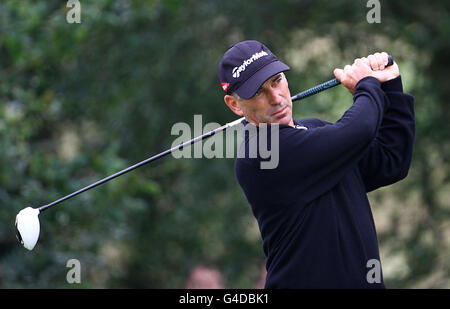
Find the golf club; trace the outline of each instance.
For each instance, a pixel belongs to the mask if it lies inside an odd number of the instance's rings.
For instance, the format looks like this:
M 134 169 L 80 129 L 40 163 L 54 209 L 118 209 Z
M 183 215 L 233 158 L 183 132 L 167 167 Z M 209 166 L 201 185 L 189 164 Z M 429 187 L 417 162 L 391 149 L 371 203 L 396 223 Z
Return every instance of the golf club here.
M 39 237 L 40 229 L 39 214 L 53 206 L 84 192 L 115 178 L 133 170 L 146 164 L 161 158 L 177 150 L 181 150 L 185 147 L 210 137 L 218 133 L 241 123 L 246 117 L 242 117 L 232 122 L 226 124 L 202 135 L 171 148 L 140 162 L 116 173 L 100 180 L 61 198 L 49 204 L 36 208 L 28 207 L 21 210 L 17 215 L 15 219 L 15 224 L 16 236 L 18 240 L 23 246 L 29 250 L 32 250 L 35 246 Z M 313 95 L 340 84 L 340 82 L 335 78 L 333 79 L 306 90 L 295 95 L 290 99 L 293 101 L 297 101 Z M 387 67 L 393 64 L 393 58 L 389 55 Z

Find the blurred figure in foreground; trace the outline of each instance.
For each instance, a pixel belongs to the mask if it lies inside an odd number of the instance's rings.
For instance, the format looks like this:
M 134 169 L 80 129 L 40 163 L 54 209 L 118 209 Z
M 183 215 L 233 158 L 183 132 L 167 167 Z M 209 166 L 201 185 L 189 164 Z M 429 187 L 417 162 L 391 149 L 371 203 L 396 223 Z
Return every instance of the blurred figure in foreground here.
M 224 289 L 222 275 L 218 270 L 211 268 L 205 267 L 200 265 L 193 268 L 191 272 L 188 280 L 186 286 L 187 289 Z

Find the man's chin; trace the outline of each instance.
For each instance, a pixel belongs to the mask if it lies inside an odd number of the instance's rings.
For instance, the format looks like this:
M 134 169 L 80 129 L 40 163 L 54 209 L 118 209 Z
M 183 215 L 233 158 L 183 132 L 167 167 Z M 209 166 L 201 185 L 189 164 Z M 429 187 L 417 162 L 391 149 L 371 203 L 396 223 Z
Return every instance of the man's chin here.
M 267 124 L 276 124 L 289 125 L 293 126 L 293 121 L 292 116 L 286 115 L 282 117 L 272 117 L 269 119 L 265 121 L 261 122 L 258 123 L 260 124 L 264 123 Z
M 290 115 L 286 115 L 282 117 L 273 117 L 271 123 L 274 123 L 286 125 L 291 125 L 293 122 L 292 116 Z

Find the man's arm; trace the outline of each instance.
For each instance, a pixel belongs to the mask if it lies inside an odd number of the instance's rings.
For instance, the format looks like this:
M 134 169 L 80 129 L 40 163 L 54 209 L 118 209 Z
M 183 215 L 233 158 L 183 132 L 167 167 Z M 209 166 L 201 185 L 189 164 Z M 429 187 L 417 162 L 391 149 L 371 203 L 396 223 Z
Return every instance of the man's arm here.
M 367 192 L 374 190 L 380 187 L 392 184 L 406 177 L 412 160 L 414 137 L 415 137 L 414 98 L 410 95 L 403 93 L 401 77 L 399 76 L 380 85 L 390 102 L 389 107 L 385 112 L 383 118 L 380 128 L 366 153 L 359 163 L 359 167 Z
M 248 161 L 242 160 L 238 161 L 237 176 L 239 181 L 251 203 L 264 203 L 273 193 L 274 184 L 285 183 L 283 187 L 277 187 L 280 203 L 288 204 L 300 198 L 306 203 L 316 198 L 331 189 L 345 176 L 347 172 L 356 168 L 379 130 L 385 112 L 389 107 L 389 102 L 379 80 L 373 76 L 374 73 L 368 64 L 358 58 L 353 65 L 346 66 L 338 78 L 346 87 L 354 88 L 353 104 L 336 123 L 312 128 L 305 130 L 300 130 L 286 126 L 280 129 L 279 158 L 279 164 L 277 168 L 260 170 L 258 165 L 255 176 L 255 167 Z M 252 162 L 257 165 L 258 161 Z
M 412 156 L 415 131 L 413 97 L 403 93 L 402 83 L 398 66 L 395 62 L 392 66 L 384 68 L 388 58 L 387 52 L 377 53 L 359 59 L 371 67 L 373 71 L 372 76 L 378 79 L 389 103 L 383 115 L 381 125 L 374 139 L 369 146 L 365 155 L 359 163 L 359 167 L 367 192 L 371 191 L 382 186 L 392 184 L 406 177 L 410 166 Z M 353 95 L 354 88 L 351 82 L 340 76 L 344 84 Z M 335 76 L 344 75 L 339 70 L 335 70 Z
M 249 166 L 240 163 L 237 174 L 240 183 L 252 203 L 262 202 L 271 198 L 266 194 L 273 194 L 274 184 L 286 184 L 282 187 L 278 187 L 279 202 L 286 204 L 300 198 L 306 203 L 316 198 L 336 185 L 348 171 L 355 169 L 380 127 L 383 115 L 389 103 L 379 81 L 371 76 L 367 76 L 359 80 L 355 88 L 354 103 L 336 123 L 300 130 L 286 126 L 280 129 L 279 156 L 278 168 L 261 170 L 255 160 L 257 174 L 248 172 Z M 255 172 L 255 166 L 251 169 Z

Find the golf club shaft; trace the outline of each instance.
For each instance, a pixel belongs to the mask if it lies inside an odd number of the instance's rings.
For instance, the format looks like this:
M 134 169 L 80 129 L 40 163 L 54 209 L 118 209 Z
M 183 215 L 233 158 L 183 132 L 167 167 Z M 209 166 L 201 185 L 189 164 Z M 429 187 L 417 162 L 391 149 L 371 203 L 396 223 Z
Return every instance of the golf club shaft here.
M 81 189 L 63 197 L 51 203 L 38 208 L 40 212 L 42 212 L 51 207 L 75 196 L 93 188 L 144 165 L 163 157 L 177 150 L 180 150 L 201 140 L 203 140 L 212 136 L 219 132 L 223 131 L 240 123 L 245 119 L 245 116 L 230 123 L 224 125 L 209 132 L 164 151 L 147 159 L 100 180 Z M 297 101 L 326 90 L 340 84 L 340 83 L 336 78 L 321 84 L 297 94 L 290 99 L 293 101 Z M 391 56 L 389 56 L 389 60 L 387 66 L 393 65 L 393 60 Z
M 156 160 L 165 156 L 177 150 L 181 150 L 185 147 L 212 136 L 219 132 L 223 131 L 240 123 L 245 119 L 245 116 L 232 122 L 215 129 L 195 138 L 185 142 L 177 146 L 173 147 L 147 159 L 107 177 L 100 180 L 81 189 L 59 199 L 49 204 L 39 207 L 39 211 L 41 212 L 55 205 L 86 191 L 102 184 L 117 177 L 122 175 L 146 164 Z

